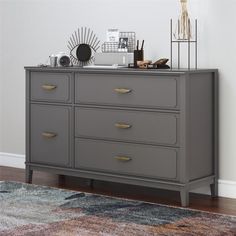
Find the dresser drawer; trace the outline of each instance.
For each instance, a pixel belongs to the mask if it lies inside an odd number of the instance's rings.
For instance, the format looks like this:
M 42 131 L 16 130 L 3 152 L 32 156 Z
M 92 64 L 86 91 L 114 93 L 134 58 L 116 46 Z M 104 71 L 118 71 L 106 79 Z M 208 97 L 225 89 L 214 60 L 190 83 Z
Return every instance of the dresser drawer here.
M 81 137 L 98 138 L 115 140 L 137 142 L 155 144 L 171 145 L 178 146 L 178 115 L 176 114 L 153 112 L 122 110 L 78 107 L 75 111 L 75 133 L 77 137 Z
M 30 140 L 30 160 L 34 163 L 49 164 L 57 166 L 69 166 L 70 154 L 70 144 L 69 146 L 70 138 L 70 126 L 71 108 L 45 105 L 35 105 L 34 103 L 31 107 Z
M 69 73 L 50 73 L 33 72 L 31 73 L 30 88 L 30 96 L 31 100 L 47 101 L 56 102 L 71 102 L 71 74 Z
M 122 174 L 148 177 L 155 178 L 176 179 L 178 178 L 177 171 L 177 151 L 173 149 L 162 148 L 148 145 L 141 145 L 121 143 L 83 139 L 76 139 L 75 146 L 75 167 L 80 169 L 84 169 L 98 171 L 109 172 L 118 174 Z
M 131 75 L 93 74 L 76 73 L 75 90 L 76 103 L 112 105 L 123 106 L 144 107 L 157 108 L 176 109 L 179 107 L 178 100 L 179 102 L 178 95 L 178 77 L 174 76 Z

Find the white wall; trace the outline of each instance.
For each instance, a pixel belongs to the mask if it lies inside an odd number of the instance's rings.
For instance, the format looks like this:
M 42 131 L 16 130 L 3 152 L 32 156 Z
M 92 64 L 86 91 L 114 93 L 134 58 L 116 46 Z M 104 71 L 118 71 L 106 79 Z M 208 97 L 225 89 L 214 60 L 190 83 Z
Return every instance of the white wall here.
M 2 107 L 2 103 L 1 101 L 3 100 L 2 93 L 2 55 L 3 57 L 2 52 L 2 36 L 1 38 L 2 34 L 2 6 L 0 1 L 0 36 L 1 34 L 0 39 L 0 150 L 2 150 L 2 134 L 1 136 L 2 132 L 2 112 L 3 114 Z
M 219 68 L 220 72 L 220 151 L 220 177 L 227 180 L 236 180 L 236 173 L 235 169 L 236 165 L 236 122 L 235 124 L 236 116 L 236 111 L 235 107 L 236 103 L 236 73 L 235 69 L 236 55 L 236 32 L 234 28 L 236 24 L 236 17 L 235 13 L 236 9 L 236 1 L 234 0 L 223 1 L 219 0 L 215 1 L 208 0 L 207 7 L 204 12 L 204 24 L 202 28 L 202 49 L 207 53 L 204 53 L 204 57 L 201 57 L 201 64 L 211 67 Z M 204 7 L 203 2 L 201 7 Z
M 1 6 L 3 10 L 0 17 L 3 21 L 1 37 L 0 58 L 5 60 L 2 63 L 0 88 L 5 87 L 1 92 L 0 108 L 2 106 L 0 122 L 1 152 L 24 154 L 25 150 L 25 92 L 24 65 L 35 65 L 45 62 L 50 54 L 66 50 L 67 39 L 78 27 L 87 26 L 93 29 L 101 40 L 105 39 L 106 28 L 116 27 L 122 30 L 136 31 L 138 39 L 145 39 L 145 57 L 153 60 L 160 57 L 169 57 L 169 18 L 177 18 L 178 8 L 178 0 L 121 0 L 117 1 L 105 0 L 6 0 L 0 1 Z M 220 68 L 220 179 L 236 181 L 236 121 L 236 72 L 234 68 L 236 47 L 236 32 L 234 28 L 236 24 L 236 0 L 189 0 L 191 14 L 193 18 L 197 17 L 199 21 L 199 67 Z

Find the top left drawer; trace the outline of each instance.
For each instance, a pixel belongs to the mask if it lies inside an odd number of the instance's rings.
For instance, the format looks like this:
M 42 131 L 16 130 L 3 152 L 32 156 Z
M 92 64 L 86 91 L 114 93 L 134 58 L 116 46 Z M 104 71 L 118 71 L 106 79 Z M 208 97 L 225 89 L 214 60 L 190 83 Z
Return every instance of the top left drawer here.
M 71 102 L 71 85 L 72 75 L 69 73 L 61 73 L 39 72 L 31 72 L 30 81 L 30 96 L 31 100 L 39 101 L 58 102 L 62 102 L 67 103 Z

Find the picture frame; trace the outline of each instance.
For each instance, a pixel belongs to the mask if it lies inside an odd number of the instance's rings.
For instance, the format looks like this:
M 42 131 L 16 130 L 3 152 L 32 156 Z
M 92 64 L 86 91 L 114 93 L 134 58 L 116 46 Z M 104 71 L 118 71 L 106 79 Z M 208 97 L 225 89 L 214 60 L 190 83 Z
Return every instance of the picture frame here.
M 128 50 L 128 39 L 129 41 L 128 37 L 121 37 L 119 38 L 118 51 L 127 52 Z
M 117 42 L 118 44 L 119 40 L 119 30 L 117 29 L 109 29 L 107 30 L 106 39 L 107 37 L 106 42 Z

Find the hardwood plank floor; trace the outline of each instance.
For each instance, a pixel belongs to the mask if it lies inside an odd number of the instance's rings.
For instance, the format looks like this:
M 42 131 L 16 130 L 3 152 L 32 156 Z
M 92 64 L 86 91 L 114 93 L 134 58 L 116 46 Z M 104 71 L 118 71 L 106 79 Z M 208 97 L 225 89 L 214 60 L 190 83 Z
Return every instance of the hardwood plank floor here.
M 62 177 L 48 173 L 34 171 L 33 180 L 33 184 L 49 186 L 80 191 L 100 194 L 131 199 L 133 199 L 155 203 L 166 204 L 176 206 L 180 206 L 180 197 L 178 192 L 173 191 L 161 190 L 150 188 L 116 183 L 99 181 L 94 181 L 94 187 L 90 188 L 88 185 L 88 180 L 80 178 L 72 177 L 68 176 Z M 232 199 L 220 197 L 213 199 L 210 196 L 192 193 L 190 195 L 190 204 L 189 208 L 196 209 L 218 213 L 234 215 L 236 216 L 236 199 Z M 4 167 L 0 166 L 0 181 L 6 180 L 13 181 L 24 182 L 25 172 L 23 169 L 20 169 L 8 167 Z

